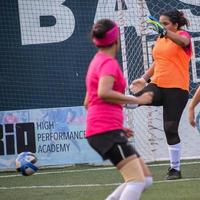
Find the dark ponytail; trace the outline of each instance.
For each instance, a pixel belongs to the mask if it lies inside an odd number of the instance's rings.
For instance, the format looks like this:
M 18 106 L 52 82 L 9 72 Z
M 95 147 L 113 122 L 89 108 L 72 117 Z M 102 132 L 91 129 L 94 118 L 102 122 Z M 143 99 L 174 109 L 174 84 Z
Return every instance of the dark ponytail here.
M 176 9 L 168 11 L 165 12 L 162 12 L 161 15 L 169 17 L 169 20 L 174 24 L 176 24 L 177 22 L 178 26 L 177 29 L 179 30 L 182 26 L 186 26 L 188 28 L 190 24 L 187 18 L 185 17 L 183 12 Z
M 116 25 L 113 23 L 114 22 L 108 19 L 102 19 L 100 20 L 95 24 L 94 25 L 91 32 L 91 37 L 94 38 L 92 37 L 99 38 L 104 38 L 106 32 L 113 28 Z

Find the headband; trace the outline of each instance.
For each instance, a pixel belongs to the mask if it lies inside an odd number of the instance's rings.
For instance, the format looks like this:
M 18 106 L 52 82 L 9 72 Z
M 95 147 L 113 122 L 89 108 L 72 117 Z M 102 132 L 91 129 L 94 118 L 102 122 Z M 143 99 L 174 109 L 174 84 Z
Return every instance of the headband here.
M 93 39 L 93 43 L 97 46 L 107 46 L 113 44 L 119 37 L 119 28 L 115 23 L 115 26 L 113 28 L 106 32 L 104 38 L 98 38 L 94 37 Z

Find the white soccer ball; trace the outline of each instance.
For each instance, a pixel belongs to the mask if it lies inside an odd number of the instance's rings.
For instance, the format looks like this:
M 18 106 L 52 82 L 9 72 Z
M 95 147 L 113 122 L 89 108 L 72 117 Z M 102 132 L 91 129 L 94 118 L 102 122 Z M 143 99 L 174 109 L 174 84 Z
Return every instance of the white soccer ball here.
M 23 152 L 19 154 L 16 159 L 16 169 L 19 173 L 20 171 L 22 175 L 27 176 L 34 174 L 38 169 L 39 168 L 35 165 L 37 161 L 37 157 L 31 152 Z

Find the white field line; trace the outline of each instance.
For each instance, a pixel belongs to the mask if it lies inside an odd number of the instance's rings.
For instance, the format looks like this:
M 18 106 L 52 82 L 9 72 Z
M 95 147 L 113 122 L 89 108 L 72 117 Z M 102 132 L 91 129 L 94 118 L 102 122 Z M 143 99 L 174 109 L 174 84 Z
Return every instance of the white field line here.
M 49 185 L 33 186 L 24 186 L 8 187 L 0 187 L 0 190 L 7 190 L 24 189 L 43 189 L 60 188 L 72 188 L 89 187 L 100 187 L 113 186 L 117 186 L 121 184 L 122 183 L 112 183 L 108 184 L 87 184 L 67 185 Z M 200 178 L 187 178 L 185 179 L 180 179 L 171 181 L 167 180 L 159 181 L 154 181 L 155 184 L 166 183 L 175 183 L 179 182 L 196 181 L 200 181 Z
M 95 171 L 112 170 L 116 168 L 114 167 L 97 167 L 99 168 L 94 168 L 75 170 L 65 170 L 59 171 L 43 172 L 38 172 L 34 174 L 34 176 L 37 175 L 41 175 L 54 174 L 71 173 L 83 172 L 94 171 Z M 17 174 L 13 175 L 4 175 L 0 176 L 0 178 L 6 178 L 19 177 L 23 176 L 20 174 Z M 169 166 L 169 164 L 167 163 L 163 163 L 161 164 L 150 164 L 147 166 L 152 167 Z M 183 165 L 189 165 L 200 164 L 200 161 L 195 161 L 197 162 L 187 162 L 180 164 Z

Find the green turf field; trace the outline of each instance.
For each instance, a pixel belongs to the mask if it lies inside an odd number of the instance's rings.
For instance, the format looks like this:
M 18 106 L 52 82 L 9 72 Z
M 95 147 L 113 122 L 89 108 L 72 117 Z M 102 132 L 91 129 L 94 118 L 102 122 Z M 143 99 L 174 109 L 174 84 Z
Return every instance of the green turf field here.
M 117 185 L 123 181 L 117 171 L 112 167 L 98 167 L 83 165 L 78 166 L 68 167 L 58 169 L 40 169 L 38 173 L 32 176 L 28 177 L 19 176 L 16 172 L 0 172 L 0 200 L 73 200 L 104 200 L 107 195 L 112 192 Z M 154 178 L 154 185 L 142 195 L 142 200 L 200 200 L 200 160 L 196 161 L 183 161 L 182 170 L 183 178 L 176 181 L 165 181 L 164 178 L 169 164 L 164 163 L 156 163 L 150 165 Z

